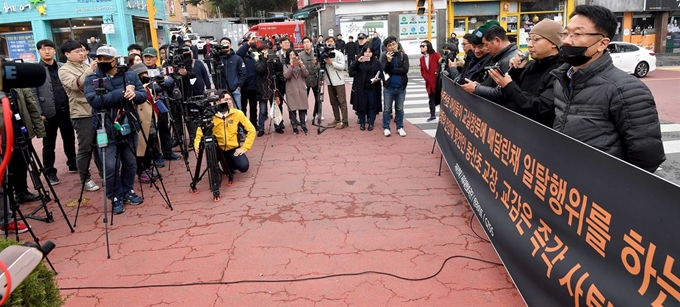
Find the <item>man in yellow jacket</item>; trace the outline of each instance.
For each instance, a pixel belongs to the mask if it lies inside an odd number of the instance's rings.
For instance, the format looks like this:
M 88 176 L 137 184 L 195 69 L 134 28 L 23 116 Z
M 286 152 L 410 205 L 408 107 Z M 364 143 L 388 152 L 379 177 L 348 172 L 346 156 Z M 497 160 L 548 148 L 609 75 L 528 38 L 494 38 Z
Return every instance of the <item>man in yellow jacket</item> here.
M 221 90 L 217 92 L 220 100 L 216 102 L 215 107 L 216 112 L 212 121 L 214 125 L 213 130 L 213 134 L 217 141 L 219 148 L 222 152 L 226 162 L 230 170 L 237 170 L 242 173 L 247 172 L 249 168 L 249 162 L 245 154 L 251 148 L 255 138 L 256 130 L 250 121 L 246 117 L 243 112 L 233 107 L 233 99 L 227 90 Z M 243 145 L 239 143 L 238 136 L 239 124 L 245 128 L 247 135 Z M 194 148 L 198 149 L 203 133 L 201 126 L 197 130 L 194 142 Z

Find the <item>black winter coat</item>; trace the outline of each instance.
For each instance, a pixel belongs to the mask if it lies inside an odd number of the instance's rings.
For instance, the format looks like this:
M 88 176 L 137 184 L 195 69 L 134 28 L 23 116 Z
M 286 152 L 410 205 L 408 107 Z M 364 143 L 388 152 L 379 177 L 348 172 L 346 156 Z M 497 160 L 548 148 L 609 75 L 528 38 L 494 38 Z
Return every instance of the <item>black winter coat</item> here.
M 353 106 L 353 110 L 357 111 L 368 112 L 367 103 L 365 96 L 365 91 L 368 89 L 372 89 L 374 94 L 376 97 L 375 102 L 376 114 L 382 112 L 382 102 L 381 81 L 375 83 L 371 83 L 371 79 L 377 75 L 382 80 L 384 78 L 382 71 L 380 62 L 377 59 L 373 58 L 368 62 L 361 62 L 357 61 L 353 63 L 349 70 L 349 75 L 354 78 L 351 93 L 350 102 Z
M 255 67 L 256 65 L 256 61 L 253 57 L 251 53 L 249 44 L 245 43 L 237 50 L 236 54 L 242 58 L 245 66 L 246 76 L 244 84 L 242 89 L 247 90 L 255 90 L 257 87 L 257 75 Z
M 270 65 L 267 61 L 261 54 L 259 58 L 256 62 L 255 66 L 257 77 L 257 100 L 262 101 L 269 101 L 273 99 L 274 91 L 274 82 L 275 82 L 272 78 L 273 73 Z
M 626 73 L 615 67 L 607 51 L 602 56 L 586 67 L 579 69 L 570 78 L 566 75 L 572 67 L 567 63 L 552 72 L 556 79 L 554 86 L 555 98 L 555 113 L 554 129 L 587 144 L 648 171 L 653 172 L 666 160 L 662 141 L 659 121 L 654 99 L 648 87 L 637 78 Z
M 485 98 L 498 103 L 502 97 L 502 94 L 500 89 L 492 78 L 491 78 L 485 70 L 483 74 L 484 80 L 475 89 L 474 93 Z M 504 74 L 509 71 L 509 62 L 517 53 L 517 46 L 514 44 L 510 44 L 499 52 L 493 56 L 489 65 L 486 66 L 498 66 Z
M 555 69 L 560 66 L 559 56 L 556 55 L 539 61 L 532 60 L 522 69 L 512 69 L 509 73 L 514 81 L 502 88 L 503 98 L 499 103 L 507 108 L 538 122 L 548 127 L 552 128 L 555 116 L 554 105 L 554 85 L 555 77 L 550 73 Z

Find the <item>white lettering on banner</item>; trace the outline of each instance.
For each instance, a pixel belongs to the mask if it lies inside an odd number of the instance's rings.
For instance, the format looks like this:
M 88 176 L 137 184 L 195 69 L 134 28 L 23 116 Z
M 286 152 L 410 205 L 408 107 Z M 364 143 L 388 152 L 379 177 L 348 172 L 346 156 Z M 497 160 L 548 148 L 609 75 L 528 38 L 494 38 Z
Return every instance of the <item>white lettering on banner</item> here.
M 454 167 L 455 173 L 460 179 L 461 187 L 463 191 L 467 194 L 469 201 L 477 212 L 480 219 L 490 235 L 490 236 L 494 237 L 494 230 L 493 226 L 489 220 L 486 216 L 483 209 L 480 204 L 477 198 L 461 167 L 457 163 Z
M 88 7 L 82 8 L 77 8 L 76 7 L 75 12 L 80 12 L 97 11 L 110 10 L 114 10 L 114 7 L 112 6 L 103 6 L 99 7 L 95 7 L 87 8 Z
M 132 0 L 128 0 L 127 3 L 127 8 L 132 9 L 147 10 L 147 5 L 145 1 L 136 0 L 133 2 Z

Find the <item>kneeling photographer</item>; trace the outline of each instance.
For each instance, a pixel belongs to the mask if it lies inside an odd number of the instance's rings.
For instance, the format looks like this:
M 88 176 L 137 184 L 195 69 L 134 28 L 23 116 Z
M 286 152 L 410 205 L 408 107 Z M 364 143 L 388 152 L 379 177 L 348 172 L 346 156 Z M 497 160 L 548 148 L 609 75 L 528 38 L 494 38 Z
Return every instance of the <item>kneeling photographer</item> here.
M 118 69 L 116 63 L 118 56 L 117 52 L 112 46 L 102 46 L 97 51 L 98 70 L 86 78 L 84 94 L 97 115 L 93 128 L 97 130 L 97 142 L 102 146 L 106 146 L 105 153 L 105 163 L 106 197 L 112 200 L 113 213 L 120 214 L 125 211 L 123 203 L 138 205 L 142 203 L 143 199 L 134 193 L 133 187 L 137 168 L 135 150 L 137 146 L 137 136 L 136 132 L 140 129 L 135 105 L 144 103 L 147 98 L 147 93 L 137 75 L 131 71 L 126 72 Z M 119 172 L 117 165 L 119 159 L 121 167 Z M 103 117 L 104 122 L 100 123 Z
M 233 107 L 235 101 L 227 90 L 219 90 L 218 93 L 219 100 L 215 103 L 215 113 L 212 119 L 213 128 L 212 132 L 224 157 L 228 167 L 232 171 L 237 170 L 242 173 L 248 172 L 249 167 L 249 162 L 245 154 L 252 147 L 255 137 L 256 131 L 250 120 L 248 120 L 243 112 Z M 198 149 L 203 135 L 203 130 L 199 127 L 196 132 L 196 137 L 194 141 L 194 148 Z M 241 144 L 239 143 L 238 136 L 239 125 L 245 128 L 247 132 L 245 141 Z

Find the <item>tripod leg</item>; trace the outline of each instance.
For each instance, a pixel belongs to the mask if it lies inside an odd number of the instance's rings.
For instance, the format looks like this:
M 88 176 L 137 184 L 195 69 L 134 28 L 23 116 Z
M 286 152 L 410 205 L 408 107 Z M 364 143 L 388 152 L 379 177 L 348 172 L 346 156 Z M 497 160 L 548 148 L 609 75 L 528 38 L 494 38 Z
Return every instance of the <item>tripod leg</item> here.
M 194 194 L 198 194 L 199 192 L 196 186 L 196 185 L 200 179 L 200 170 L 204 149 L 204 144 L 203 140 L 202 140 L 199 145 L 197 158 L 195 174 L 192 178 L 192 181 L 190 185 L 191 191 Z
M 434 152 L 435 147 L 436 143 L 436 138 L 433 142 L 433 144 L 431 154 L 435 153 Z
M 220 193 L 219 189 L 221 184 L 222 177 L 219 168 L 217 154 L 218 154 L 218 150 L 214 142 L 210 142 L 205 145 L 208 173 L 211 190 L 213 197 L 213 201 L 216 202 L 220 200 Z
M 441 155 L 440 158 L 439 170 L 438 175 L 441 176 L 442 165 L 443 161 L 443 155 Z
M 82 180 L 80 192 L 79 196 L 78 201 L 75 218 L 74 220 L 73 227 L 76 227 L 79 214 L 79 210 L 81 206 L 82 203 L 85 184 L 88 180 Z M 91 149 L 87 165 L 90 165 L 91 160 L 93 155 L 98 153 L 95 152 L 97 146 L 92 146 Z
M 37 165 L 40 173 L 42 173 L 43 177 L 47 183 L 49 189 L 54 199 L 54 201 L 58 206 L 71 232 L 71 233 L 75 232 L 65 211 L 64 210 L 59 198 L 51 183 L 48 178 L 43 166 L 39 159 L 37 153 L 31 143 L 29 145 L 30 152 L 33 158 L 33 163 Z

